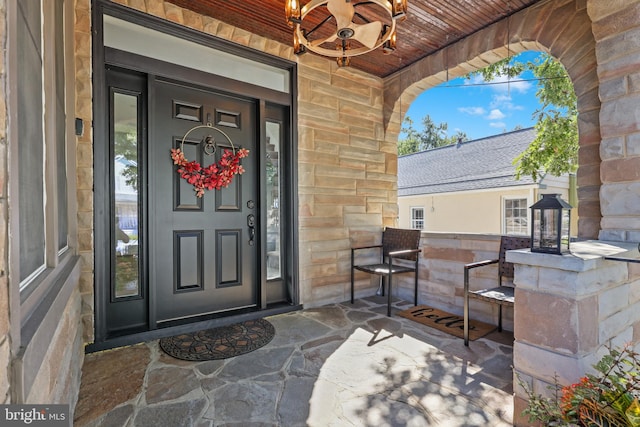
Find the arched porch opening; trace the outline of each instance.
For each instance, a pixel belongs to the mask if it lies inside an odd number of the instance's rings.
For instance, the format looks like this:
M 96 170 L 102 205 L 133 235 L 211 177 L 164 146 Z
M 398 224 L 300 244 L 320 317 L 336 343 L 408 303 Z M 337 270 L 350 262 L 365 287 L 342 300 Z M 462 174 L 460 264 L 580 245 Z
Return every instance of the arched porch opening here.
M 425 58 L 409 66 L 385 80 L 383 110 L 386 142 L 397 142 L 404 116 L 410 105 L 421 93 L 449 79 L 466 75 L 470 72 L 481 69 L 501 59 L 529 50 L 546 51 L 564 65 L 572 81 L 578 101 L 579 165 L 577 173 L 578 201 L 578 238 L 595 239 L 599 236 L 601 219 L 599 192 L 601 184 L 599 147 L 601 139 L 599 125 L 600 103 L 598 96 L 599 87 L 592 24 L 585 8 L 572 1 L 561 5 L 554 2 L 547 2 L 524 10 L 441 50 L 436 54 Z

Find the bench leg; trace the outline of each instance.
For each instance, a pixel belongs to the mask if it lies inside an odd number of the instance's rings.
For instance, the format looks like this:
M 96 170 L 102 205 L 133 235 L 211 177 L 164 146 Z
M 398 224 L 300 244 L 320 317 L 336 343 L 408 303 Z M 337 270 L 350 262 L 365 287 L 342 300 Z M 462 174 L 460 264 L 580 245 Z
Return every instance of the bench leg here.
M 354 304 L 354 270 L 353 265 L 354 267 L 354 252 L 352 249 L 351 254 L 351 268 L 350 272 L 351 272 L 350 276 L 351 282 L 350 294 L 351 300 L 351 304 Z
M 392 274 L 388 274 L 387 285 L 387 300 L 388 298 L 387 305 L 388 305 L 387 310 L 387 316 L 389 317 L 391 316 L 391 312 L 392 292 Z
M 469 271 L 465 266 L 464 273 L 464 293 L 463 312 L 463 316 L 464 324 L 463 322 L 464 340 L 464 345 L 468 347 L 469 345 L 469 297 L 468 293 L 469 289 Z
M 502 332 L 502 304 L 499 304 L 499 318 L 498 331 L 501 332 Z
M 418 304 L 418 273 L 417 264 L 416 262 L 416 267 L 414 283 L 414 306 L 417 306 Z
M 384 276 L 379 276 L 379 286 L 376 292 L 376 296 L 383 296 L 385 295 L 384 284 Z

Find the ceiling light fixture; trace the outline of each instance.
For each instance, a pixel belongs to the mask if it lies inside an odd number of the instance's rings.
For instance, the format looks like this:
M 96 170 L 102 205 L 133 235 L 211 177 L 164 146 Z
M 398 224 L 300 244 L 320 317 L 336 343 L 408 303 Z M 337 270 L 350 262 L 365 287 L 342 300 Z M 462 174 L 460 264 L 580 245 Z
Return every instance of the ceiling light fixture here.
M 370 0 L 357 2 L 353 0 L 311 0 L 302 7 L 299 0 L 286 0 L 285 13 L 288 24 L 294 29 L 293 39 L 294 53 L 301 54 L 308 50 L 320 55 L 335 58 L 339 66 L 348 66 L 351 57 L 364 54 L 381 47 L 384 53 L 392 53 L 396 48 L 396 24 L 406 18 L 407 10 L 407 0 Z M 333 25 L 329 21 L 336 21 Z

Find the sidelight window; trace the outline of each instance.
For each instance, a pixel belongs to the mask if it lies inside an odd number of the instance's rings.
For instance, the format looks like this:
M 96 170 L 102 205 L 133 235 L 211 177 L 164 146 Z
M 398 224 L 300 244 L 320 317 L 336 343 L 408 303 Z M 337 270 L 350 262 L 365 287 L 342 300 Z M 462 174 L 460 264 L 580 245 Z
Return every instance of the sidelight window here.
M 269 280 L 281 278 L 281 234 L 280 225 L 281 221 L 280 210 L 281 193 L 280 180 L 281 175 L 279 158 L 281 141 L 282 127 L 280 123 L 267 120 L 266 125 L 267 136 L 266 163 L 266 172 L 267 178 L 266 183 L 267 205 L 267 279 Z
M 113 114 L 113 181 L 114 199 L 112 239 L 115 256 L 115 298 L 135 296 L 140 294 L 139 261 L 139 212 L 140 208 L 138 156 L 139 146 L 140 125 L 138 121 L 139 115 L 138 94 L 113 92 L 112 96 Z

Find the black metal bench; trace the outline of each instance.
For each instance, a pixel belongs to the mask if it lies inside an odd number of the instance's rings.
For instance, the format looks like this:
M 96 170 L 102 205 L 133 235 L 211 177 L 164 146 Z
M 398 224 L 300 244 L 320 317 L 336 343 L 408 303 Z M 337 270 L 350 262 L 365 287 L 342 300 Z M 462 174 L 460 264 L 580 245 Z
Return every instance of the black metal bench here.
M 351 248 L 351 303 L 354 304 L 354 270 L 357 270 L 376 275 L 381 276 L 382 279 L 386 279 L 388 300 L 387 315 L 391 316 L 391 299 L 392 279 L 394 274 L 413 272 L 415 276 L 414 281 L 414 305 L 417 305 L 418 283 L 418 271 L 419 259 L 418 255 L 421 251 L 419 248 L 421 230 L 401 229 L 387 227 L 383 232 L 382 239 L 382 244 L 360 247 Z M 355 254 L 357 250 L 381 248 L 380 263 L 360 265 L 355 264 Z M 384 280 L 383 281 L 381 294 L 384 295 Z M 409 261 L 413 261 L 413 264 L 401 261 L 399 260 Z
M 514 275 L 514 268 L 512 263 L 506 262 L 506 252 L 509 250 L 530 248 L 531 242 L 530 237 L 514 236 L 502 236 L 501 238 L 499 254 L 497 259 L 485 260 L 467 264 L 464 267 L 464 345 L 469 346 L 469 298 L 473 298 L 489 302 L 498 305 L 499 311 L 498 330 L 502 332 L 502 306 L 513 306 L 515 299 L 513 286 L 503 286 L 502 279 L 504 277 L 513 279 Z M 476 268 L 485 266 L 498 263 L 498 286 L 490 288 L 473 291 L 469 289 L 469 270 Z

